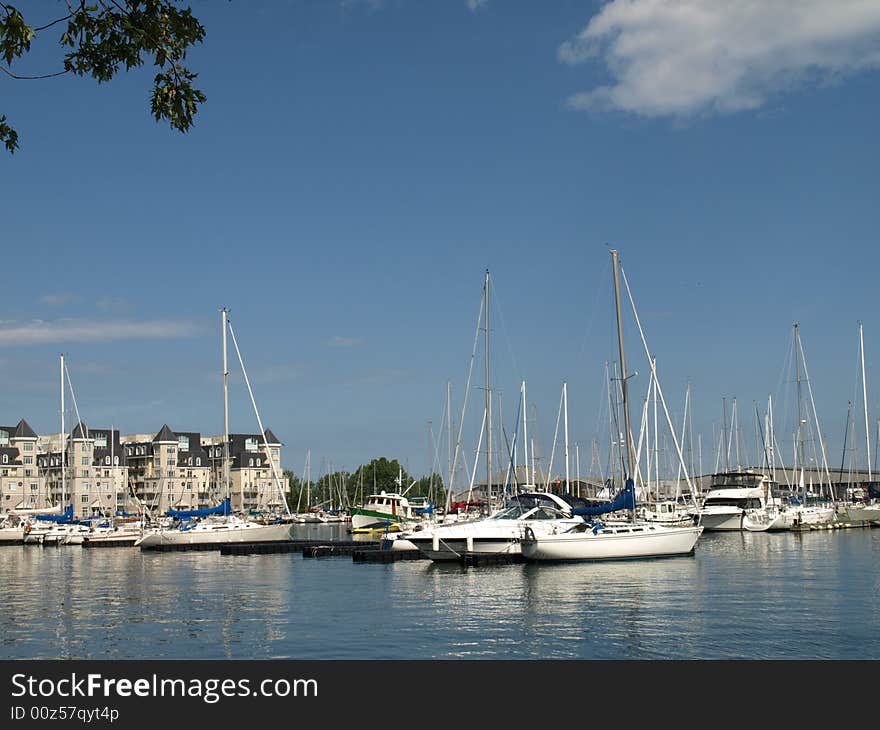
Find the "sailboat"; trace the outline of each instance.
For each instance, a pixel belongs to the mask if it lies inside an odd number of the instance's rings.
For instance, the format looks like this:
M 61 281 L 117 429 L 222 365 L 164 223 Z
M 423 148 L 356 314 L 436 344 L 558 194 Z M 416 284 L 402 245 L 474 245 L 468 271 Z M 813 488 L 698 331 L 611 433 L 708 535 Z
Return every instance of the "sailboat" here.
M 221 308 L 223 364 L 224 406 L 224 475 L 226 498 L 218 507 L 199 510 L 169 510 L 165 515 L 176 520 L 170 527 L 161 526 L 145 532 L 135 543 L 143 550 L 158 549 L 166 546 L 183 545 L 219 545 L 231 543 L 272 542 L 285 542 L 292 539 L 293 524 L 286 522 L 263 524 L 237 516 L 231 511 L 230 504 L 228 385 L 227 346 L 227 331 L 231 334 L 260 428 L 264 443 L 268 452 L 268 441 L 254 399 L 233 331 L 228 321 L 228 309 Z M 274 459 L 270 457 L 269 461 L 276 485 L 281 490 Z
M 866 455 L 868 474 L 868 501 L 860 503 L 852 502 L 846 504 L 843 510 L 843 518 L 850 523 L 875 523 L 880 522 L 880 502 L 876 498 L 872 499 L 872 492 L 876 492 L 876 484 L 873 479 L 871 464 L 871 452 L 868 411 L 863 332 L 862 323 L 859 321 L 860 353 L 865 427 L 866 445 Z
M 465 392 L 466 405 L 480 325 L 485 324 L 485 406 L 477 449 L 479 453 L 484 433 L 486 437 L 486 505 L 490 514 L 477 519 L 469 519 L 431 523 L 418 524 L 410 530 L 400 533 L 390 548 L 416 549 L 432 561 L 448 561 L 461 560 L 474 555 L 512 556 L 520 560 L 520 545 L 524 529 L 531 524 L 534 532 L 542 532 L 556 524 L 563 524 L 567 527 L 583 522 L 582 518 L 572 516 L 572 506 L 557 495 L 536 491 L 522 491 L 508 499 L 501 509 L 492 510 L 494 500 L 492 470 L 491 419 L 492 409 L 489 376 L 489 299 L 490 285 L 489 272 L 486 270 L 481 308 Z M 452 476 L 455 472 L 461 450 L 461 432 L 464 415 L 463 407 L 450 474 L 445 516 L 449 515 L 452 504 Z M 475 460 L 467 502 L 471 502 L 473 482 L 477 467 Z
M 587 517 L 597 517 L 615 512 L 622 508 L 631 510 L 632 521 L 616 522 L 592 519 L 567 527 L 560 525 L 539 535 L 530 527 L 526 527 L 521 544 L 522 555 L 528 561 L 590 561 L 610 559 L 651 558 L 690 555 L 704 529 L 701 525 L 681 526 L 670 526 L 636 518 L 634 481 L 632 476 L 636 467 L 627 400 L 627 378 L 621 313 L 618 251 L 611 250 L 612 257 L 620 367 L 620 379 L 624 420 L 624 436 L 626 443 L 625 488 L 611 504 L 572 509 L 572 513 Z M 690 486 L 690 479 L 675 431 L 672 426 L 656 373 L 656 361 L 651 357 L 624 273 L 624 280 L 648 360 L 651 365 L 651 376 L 660 399 L 685 476 Z
M 831 494 L 832 504 L 809 503 L 809 498 L 813 495 L 812 474 L 808 490 L 805 477 L 804 424 L 809 424 L 809 420 L 803 416 L 801 390 L 801 364 L 803 368 L 811 403 L 813 418 L 820 447 L 823 468 L 828 476 L 827 458 L 813 398 L 811 385 L 806 365 L 805 353 L 801 342 L 798 323 L 794 323 L 794 349 L 797 393 L 798 423 L 796 438 L 798 448 L 796 452 L 798 462 L 796 466 L 799 471 L 799 498 L 795 498 L 792 506 L 793 516 L 793 528 L 803 528 L 832 523 L 836 518 L 836 510 L 833 501 L 833 492 L 829 474 L 828 478 L 828 488 Z
M 38 514 L 24 526 L 24 536 L 23 540 L 25 544 L 54 545 L 80 544 L 88 530 L 88 524 L 75 519 L 72 501 L 61 514 Z M 60 505 L 64 505 L 68 498 L 66 484 L 67 436 L 65 429 L 65 377 L 70 387 L 70 378 L 66 368 L 64 355 L 60 354 L 60 408 L 61 414 L 60 455 L 62 484 Z M 77 428 L 83 429 L 82 421 L 78 418 Z

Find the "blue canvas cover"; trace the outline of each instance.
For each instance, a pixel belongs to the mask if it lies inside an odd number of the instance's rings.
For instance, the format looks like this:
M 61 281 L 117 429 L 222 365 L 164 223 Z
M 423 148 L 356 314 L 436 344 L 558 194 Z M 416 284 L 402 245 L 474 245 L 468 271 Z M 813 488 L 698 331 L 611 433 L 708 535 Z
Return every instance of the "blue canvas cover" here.
M 635 498 L 634 485 L 632 479 L 627 479 L 624 487 L 611 502 L 594 506 L 580 506 L 572 508 L 572 514 L 579 516 L 593 516 L 623 510 L 631 510 L 635 508 Z

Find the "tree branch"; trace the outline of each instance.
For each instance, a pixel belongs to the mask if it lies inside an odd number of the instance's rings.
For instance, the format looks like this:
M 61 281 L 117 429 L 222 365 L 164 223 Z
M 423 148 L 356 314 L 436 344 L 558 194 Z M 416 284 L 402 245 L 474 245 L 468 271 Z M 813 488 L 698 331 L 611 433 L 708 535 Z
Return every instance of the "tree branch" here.
M 69 70 L 63 70 L 58 72 L 42 75 L 29 76 L 16 74 L 6 67 L 0 66 L 0 70 L 12 78 L 19 80 L 37 80 L 55 77 L 69 73 Z

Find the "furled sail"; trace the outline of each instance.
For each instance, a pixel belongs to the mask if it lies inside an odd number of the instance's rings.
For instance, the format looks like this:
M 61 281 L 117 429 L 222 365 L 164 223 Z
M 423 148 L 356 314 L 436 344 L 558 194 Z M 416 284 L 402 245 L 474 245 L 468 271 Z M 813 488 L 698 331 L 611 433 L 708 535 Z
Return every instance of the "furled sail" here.
M 74 521 L 73 514 L 73 506 L 71 503 L 62 515 L 49 515 L 39 514 L 35 516 L 36 519 L 42 521 L 48 521 L 63 524 L 71 523 Z
M 166 516 L 173 517 L 180 519 L 190 519 L 194 517 L 201 517 L 213 515 L 228 515 L 230 512 L 230 498 L 227 497 L 225 500 L 215 507 L 190 510 L 179 510 L 171 509 L 166 511 Z
M 635 498 L 634 487 L 632 479 L 627 479 L 624 487 L 612 501 L 607 503 L 594 506 L 581 506 L 572 508 L 572 514 L 579 516 L 592 516 L 624 510 L 631 510 L 635 508 Z

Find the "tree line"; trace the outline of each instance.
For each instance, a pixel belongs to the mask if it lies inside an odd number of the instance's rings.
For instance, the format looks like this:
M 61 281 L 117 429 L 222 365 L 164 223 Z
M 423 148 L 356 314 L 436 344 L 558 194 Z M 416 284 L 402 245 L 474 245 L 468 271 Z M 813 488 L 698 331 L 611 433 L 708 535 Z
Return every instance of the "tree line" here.
M 390 460 L 383 456 L 361 465 L 353 472 L 338 470 L 326 473 L 316 480 L 306 481 L 289 469 L 284 469 L 284 476 L 290 488 L 287 498 L 291 511 L 305 512 L 309 507 L 321 506 L 325 509 L 350 507 L 362 504 L 366 496 L 383 491 L 388 492 L 405 493 L 407 497 L 424 496 L 437 503 L 445 502 L 445 491 L 442 477 L 435 473 L 415 479 L 395 458 Z

